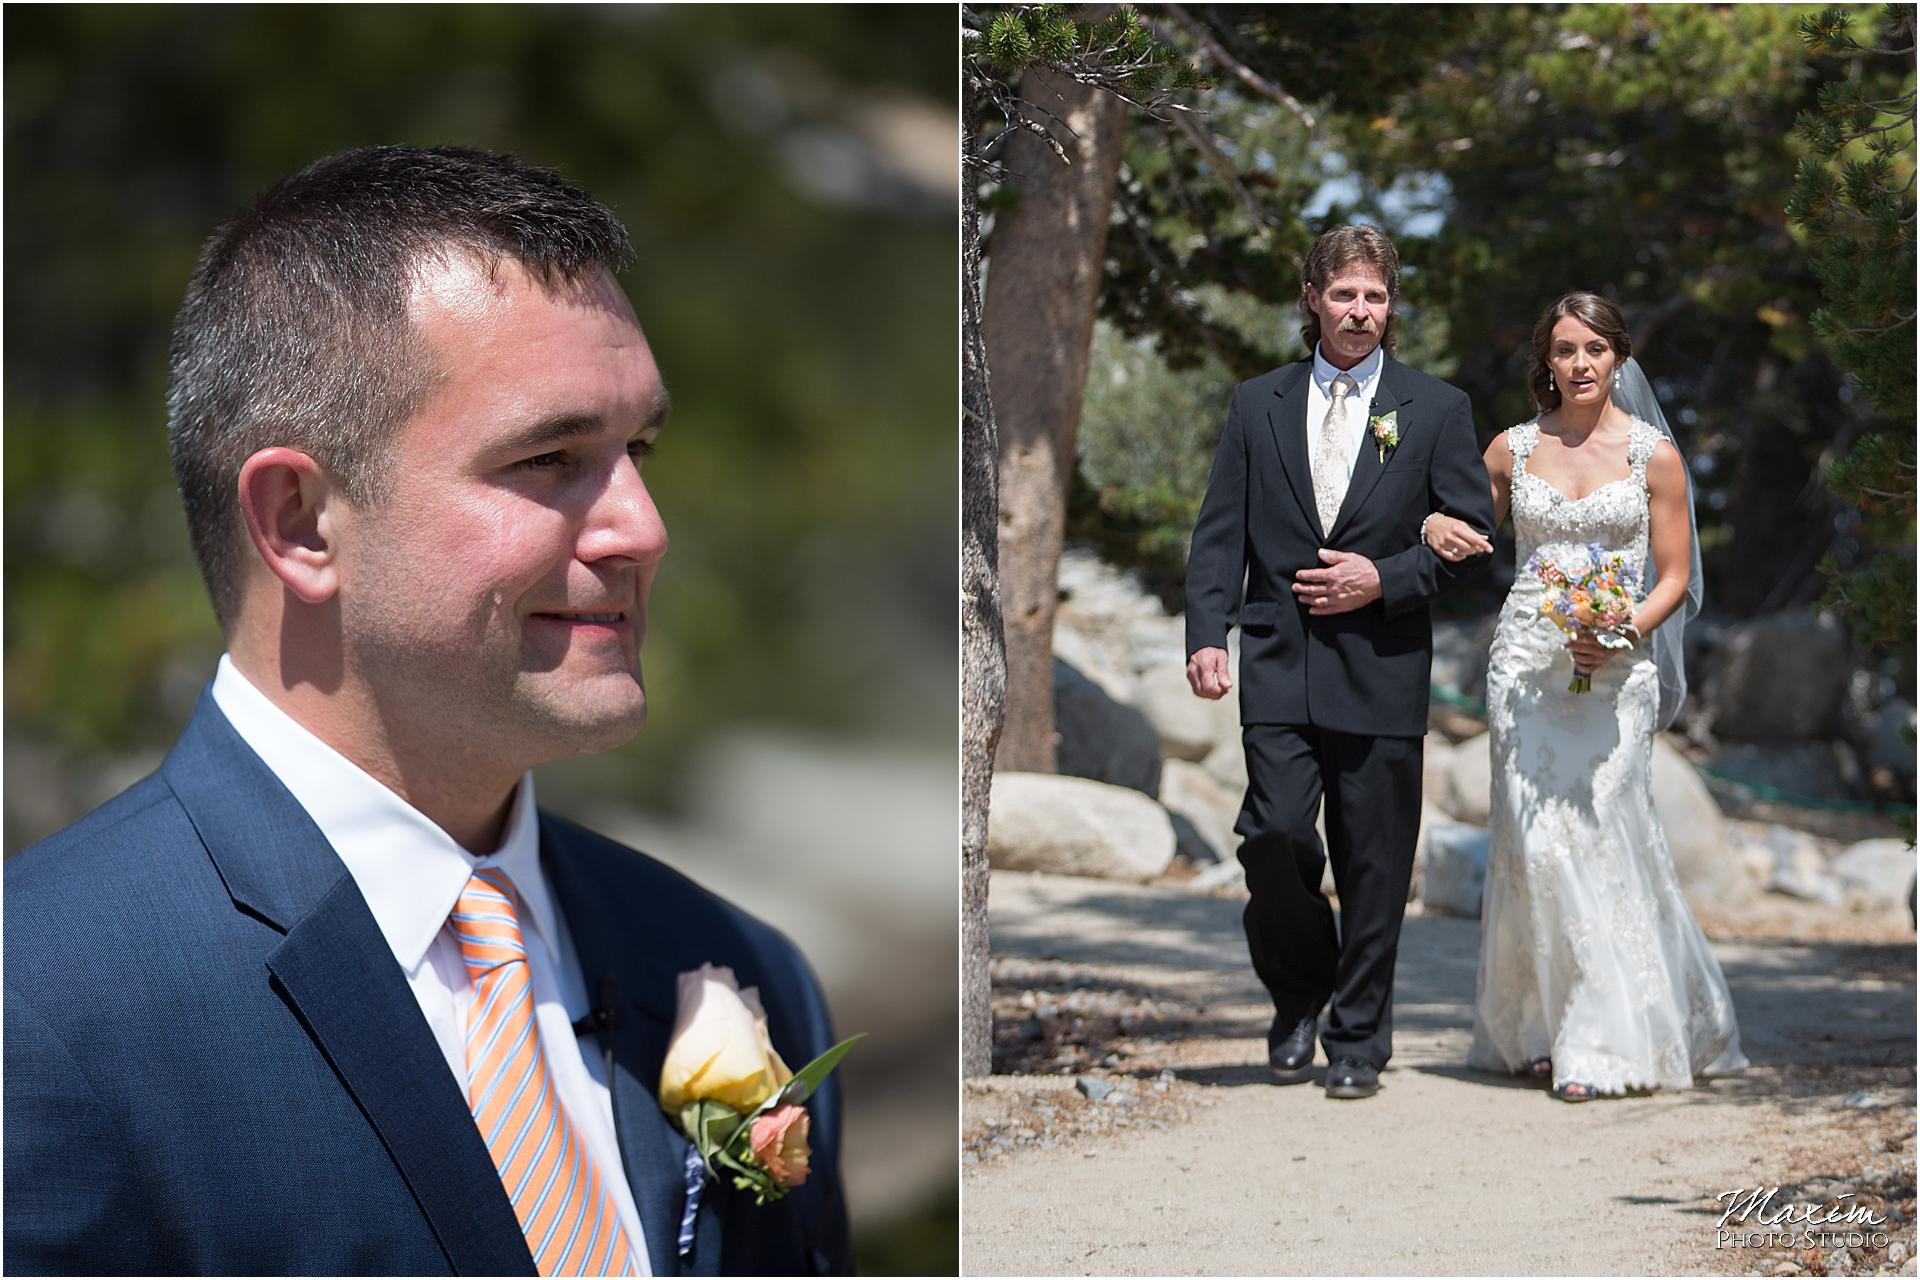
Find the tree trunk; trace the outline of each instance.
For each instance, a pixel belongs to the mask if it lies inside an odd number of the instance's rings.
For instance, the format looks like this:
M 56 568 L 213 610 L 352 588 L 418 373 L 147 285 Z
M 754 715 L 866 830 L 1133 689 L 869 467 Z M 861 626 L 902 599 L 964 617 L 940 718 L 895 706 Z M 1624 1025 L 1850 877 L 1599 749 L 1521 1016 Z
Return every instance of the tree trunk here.
M 986 843 L 992 763 L 1006 707 L 1006 662 L 997 570 L 996 432 L 981 319 L 979 219 L 976 172 L 963 163 L 963 408 L 962 431 L 962 846 L 961 963 L 962 1071 L 967 1078 L 990 1075 L 992 1039 Z M 969 155 L 980 129 L 971 111 L 963 124 L 963 151 Z
M 998 769 L 1053 772 L 1056 764 L 1051 640 L 1057 597 L 1058 567 L 1111 210 L 1124 136 L 1126 105 L 1109 94 L 1033 69 L 1023 77 L 1021 96 L 1048 125 L 1072 163 L 1062 164 L 1041 139 L 1022 131 L 1007 140 L 1004 160 L 1019 201 L 995 221 L 985 301 L 985 336 L 999 435 L 999 567 L 1004 615 L 1007 676 L 1006 720 L 994 764 Z

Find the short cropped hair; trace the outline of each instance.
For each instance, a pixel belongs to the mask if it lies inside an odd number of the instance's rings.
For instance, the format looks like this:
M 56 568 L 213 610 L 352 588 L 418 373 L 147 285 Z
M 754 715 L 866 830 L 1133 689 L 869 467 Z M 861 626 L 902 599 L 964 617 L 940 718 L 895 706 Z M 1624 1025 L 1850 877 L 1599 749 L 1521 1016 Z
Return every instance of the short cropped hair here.
M 467 251 L 492 266 L 510 258 L 550 288 L 578 282 L 599 268 L 618 273 L 633 260 L 627 230 L 610 210 L 554 173 L 508 156 L 460 147 L 375 146 L 331 155 L 282 180 L 217 230 L 203 248 L 176 319 L 172 336 L 168 403 L 170 452 L 196 558 L 223 628 L 238 616 L 246 551 L 236 483 L 244 460 L 265 447 L 284 446 L 313 456 L 356 505 L 376 504 L 386 492 L 391 447 L 400 427 L 423 403 L 438 373 L 408 319 L 407 304 L 416 267 L 426 258 Z
M 1532 363 L 1528 378 L 1529 388 L 1538 409 L 1543 413 L 1552 411 L 1561 404 L 1563 396 L 1553 382 L 1547 360 L 1551 347 L 1553 329 L 1562 318 L 1573 317 L 1608 341 L 1619 363 L 1624 363 L 1632 353 L 1631 336 L 1623 314 L 1613 302 L 1593 292 L 1577 291 L 1562 295 L 1549 306 L 1537 324 L 1532 339 Z
M 1308 303 L 1308 286 L 1324 293 L 1334 275 L 1355 264 L 1367 265 L 1379 273 L 1387 286 L 1390 309 L 1383 329 L 1382 346 L 1388 355 L 1394 354 L 1397 343 L 1397 316 L 1391 309 L 1400 292 L 1398 251 L 1387 234 L 1372 226 L 1351 224 L 1333 227 L 1316 238 L 1303 265 L 1298 307 L 1303 322 L 1300 334 L 1310 359 L 1321 337 L 1320 318 Z

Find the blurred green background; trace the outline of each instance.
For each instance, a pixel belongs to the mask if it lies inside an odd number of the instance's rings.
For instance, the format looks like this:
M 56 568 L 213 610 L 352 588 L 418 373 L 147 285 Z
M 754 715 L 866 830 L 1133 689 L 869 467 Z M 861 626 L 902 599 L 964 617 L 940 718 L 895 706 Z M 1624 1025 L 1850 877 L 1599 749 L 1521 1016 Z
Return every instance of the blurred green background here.
M 626 751 L 540 771 L 541 801 L 650 850 L 786 928 L 820 968 L 842 1029 L 873 1033 L 842 1070 L 850 1098 L 846 1160 L 861 1269 L 952 1274 L 956 1268 L 954 918 L 955 778 L 955 13 L 942 6 L 226 7 L 62 6 L 10 10 L 5 40 L 5 846 L 9 853 L 65 824 L 153 767 L 188 715 L 222 647 L 194 565 L 167 463 L 164 404 L 168 329 L 200 245 L 219 222 L 274 180 L 324 154 L 371 142 L 456 143 L 512 152 L 560 171 L 610 205 L 630 229 L 639 261 L 624 280 L 676 401 L 673 424 L 647 473 L 673 542 L 655 589 L 646 652 L 651 723 Z

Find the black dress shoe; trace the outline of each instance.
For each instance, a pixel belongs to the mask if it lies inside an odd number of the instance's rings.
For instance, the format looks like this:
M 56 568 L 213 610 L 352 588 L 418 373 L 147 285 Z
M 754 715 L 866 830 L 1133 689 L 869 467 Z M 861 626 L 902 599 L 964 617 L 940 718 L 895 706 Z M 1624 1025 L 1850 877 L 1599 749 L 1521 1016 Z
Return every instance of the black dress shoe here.
M 1300 1077 L 1313 1062 L 1317 1035 L 1317 1017 L 1305 1018 L 1288 1027 L 1277 1014 L 1267 1034 L 1269 1061 L 1274 1071 L 1285 1077 Z
M 1342 1055 L 1332 1059 L 1325 1078 L 1325 1090 L 1328 1097 L 1343 1099 L 1363 1098 L 1374 1095 L 1379 1089 L 1378 1068 L 1373 1064 L 1356 1056 Z

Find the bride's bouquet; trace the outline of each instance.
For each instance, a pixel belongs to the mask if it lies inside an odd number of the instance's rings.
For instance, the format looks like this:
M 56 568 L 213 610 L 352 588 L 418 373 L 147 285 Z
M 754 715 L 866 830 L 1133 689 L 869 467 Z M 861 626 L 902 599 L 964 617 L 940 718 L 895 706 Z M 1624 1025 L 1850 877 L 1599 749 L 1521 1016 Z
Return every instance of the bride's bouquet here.
M 1526 567 L 1547 589 L 1539 610 L 1570 637 L 1587 636 L 1611 650 L 1631 649 L 1633 643 L 1624 633 L 1633 615 L 1638 575 L 1621 551 L 1608 552 L 1591 542 L 1586 549 L 1585 564 L 1566 564 L 1534 554 Z M 1568 690 L 1576 694 L 1591 691 L 1591 676 L 1576 671 Z

